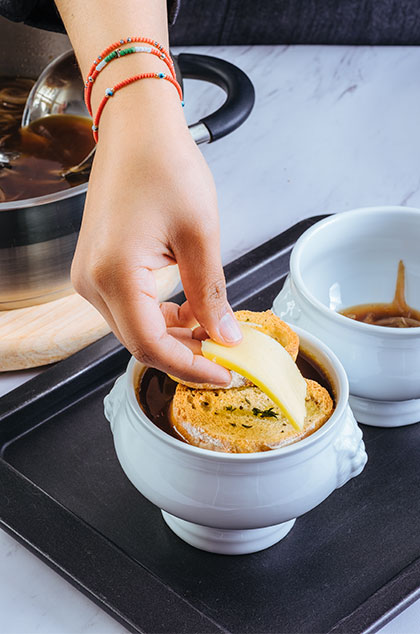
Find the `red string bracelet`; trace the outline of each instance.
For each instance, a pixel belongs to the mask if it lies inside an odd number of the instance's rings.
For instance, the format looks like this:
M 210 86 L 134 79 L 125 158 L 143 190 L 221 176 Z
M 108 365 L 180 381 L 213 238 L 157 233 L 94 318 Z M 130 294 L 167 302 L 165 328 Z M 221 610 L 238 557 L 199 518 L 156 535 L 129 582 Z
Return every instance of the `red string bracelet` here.
M 184 105 L 181 87 L 177 81 L 171 76 L 169 76 L 164 73 L 154 73 L 145 73 L 133 76 L 124 80 L 117 84 L 112 88 L 107 88 L 105 92 L 105 96 L 102 100 L 99 106 L 92 126 L 93 136 L 96 143 L 98 142 L 98 135 L 99 123 L 102 112 L 108 100 L 119 90 L 137 81 L 145 79 L 164 79 L 174 85 L 178 92 L 183 107 Z
M 89 71 L 85 85 L 85 103 L 90 115 L 92 116 L 91 101 L 91 92 L 96 78 L 104 65 L 104 61 L 108 57 L 106 63 L 110 61 L 114 58 L 126 55 L 125 49 L 119 50 L 120 46 L 127 43 L 141 42 L 150 45 L 159 50 L 143 51 L 138 52 L 147 52 L 153 54 L 163 60 L 167 65 L 174 79 L 176 79 L 175 68 L 172 60 L 167 50 L 154 39 L 142 37 L 129 37 L 115 42 L 107 47 L 94 61 Z

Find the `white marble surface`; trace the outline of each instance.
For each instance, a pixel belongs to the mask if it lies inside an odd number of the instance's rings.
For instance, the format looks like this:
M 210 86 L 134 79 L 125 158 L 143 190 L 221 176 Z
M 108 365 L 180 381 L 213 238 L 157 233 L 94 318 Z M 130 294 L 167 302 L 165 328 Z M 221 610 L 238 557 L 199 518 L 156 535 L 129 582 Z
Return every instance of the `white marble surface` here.
M 420 48 L 321 47 L 195 47 L 190 50 L 216 55 L 235 62 L 250 75 L 256 88 L 257 99 L 254 111 L 242 128 L 226 138 L 202 148 L 216 179 L 220 204 L 223 258 L 226 263 L 307 216 L 376 204 L 407 204 L 420 207 L 420 119 L 418 113 L 420 98 Z M 125 630 L 9 536 L 0 530 L 0 634 L 81 634 L 87 632 L 98 634 L 122 634 Z M 206 114 L 223 100 L 220 89 L 189 81 L 186 85 L 186 116 L 190 122 Z M 420 632 L 420 602 L 416 602 L 382 630 L 383 634 L 416 634 Z M 17 373 L 0 379 L 0 394 L 31 375 Z

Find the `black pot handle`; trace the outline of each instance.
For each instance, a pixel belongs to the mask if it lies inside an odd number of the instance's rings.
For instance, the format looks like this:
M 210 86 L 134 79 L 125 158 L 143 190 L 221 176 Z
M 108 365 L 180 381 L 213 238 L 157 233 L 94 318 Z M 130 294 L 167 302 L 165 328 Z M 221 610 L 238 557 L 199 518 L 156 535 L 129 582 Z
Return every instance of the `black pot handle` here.
M 198 79 L 216 84 L 226 92 L 227 98 L 223 105 L 213 113 L 203 118 L 196 123 L 189 126 L 192 135 L 197 143 L 211 142 L 229 134 L 241 125 L 248 117 L 252 110 L 255 99 L 255 93 L 253 85 L 247 75 L 236 66 L 224 60 L 214 57 L 196 54 L 183 53 L 178 55 L 177 60 L 183 78 Z

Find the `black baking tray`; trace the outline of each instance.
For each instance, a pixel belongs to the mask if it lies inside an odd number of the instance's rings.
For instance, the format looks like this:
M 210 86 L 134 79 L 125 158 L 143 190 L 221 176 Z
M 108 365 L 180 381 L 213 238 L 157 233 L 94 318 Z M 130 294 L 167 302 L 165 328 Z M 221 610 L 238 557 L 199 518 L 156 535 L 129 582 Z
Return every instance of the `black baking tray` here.
M 138 493 L 124 475 L 115 456 L 110 428 L 103 415 L 103 399 L 128 362 L 129 355 L 111 335 L 62 362 L 0 399 L 0 525 L 130 630 L 136 632 L 171 634 L 228 633 L 238 634 L 335 633 L 374 632 L 420 595 L 420 424 L 392 429 L 363 427 L 369 460 L 363 473 L 332 494 L 325 502 L 299 519 L 290 534 L 278 544 L 257 554 L 231 557 L 211 554 L 191 548 L 174 535 L 162 520 L 159 510 Z M 295 240 L 320 217 L 305 220 L 225 267 L 229 296 L 234 308 L 269 309 L 287 274 L 290 252 Z

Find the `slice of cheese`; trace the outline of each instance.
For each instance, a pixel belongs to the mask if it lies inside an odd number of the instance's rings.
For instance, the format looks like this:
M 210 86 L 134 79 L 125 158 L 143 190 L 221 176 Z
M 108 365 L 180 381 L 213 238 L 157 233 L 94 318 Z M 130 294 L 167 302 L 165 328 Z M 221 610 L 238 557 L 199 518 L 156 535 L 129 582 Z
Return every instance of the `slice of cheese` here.
M 307 385 L 298 368 L 289 353 L 276 340 L 248 325 L 239 323 L 243 338 L 239 345 L 232 347 L 227 347 L 210 340 L 202 341 L 202 353 L 204 357 L 228 369 L 233 370 L 246 377 L 262 390 L 280 409 L 297 431 L 303 429 L 306 413 L 305 400 Z

